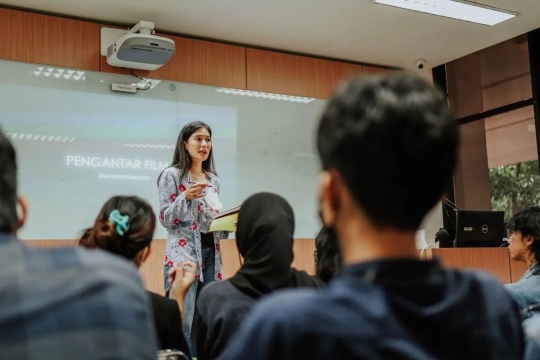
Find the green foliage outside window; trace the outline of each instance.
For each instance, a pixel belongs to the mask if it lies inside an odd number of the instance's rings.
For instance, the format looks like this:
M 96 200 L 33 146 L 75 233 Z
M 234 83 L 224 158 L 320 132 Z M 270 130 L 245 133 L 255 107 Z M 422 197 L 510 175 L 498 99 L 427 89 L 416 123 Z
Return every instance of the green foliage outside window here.
M 540 174 L 538 160 L 496 167 L 489 170 L 489 176 L 491 192 L 491 200 L 492 210 L 505 211 L 505 221 L 507 221 L 517 212 L 529 206 L 540 204 Z

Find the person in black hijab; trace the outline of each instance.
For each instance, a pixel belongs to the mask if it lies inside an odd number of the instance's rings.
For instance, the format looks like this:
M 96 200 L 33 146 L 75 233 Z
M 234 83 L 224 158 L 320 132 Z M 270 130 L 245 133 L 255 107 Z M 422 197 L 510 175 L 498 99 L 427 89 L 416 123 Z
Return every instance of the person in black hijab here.
M 292 209 L 286 200 L 277 195 L 269 193 L 259 193 L 250 197 L 242 204 L 238 217 L 236 236 L 238 251 L 242 255 L 244 262 L 238 272 L 230 279 L 210 284 L 201 293 L 197 303 L 196 338 L 196 350 L 199 360 L 216 359 L 221 355 L 229 340 L 239 327 L 249 310 L 259 298 L 279 289 L 295 287 L 323 287 L 325 283 L 303 271 L 291 268 L 293 252 L 294 215 Z

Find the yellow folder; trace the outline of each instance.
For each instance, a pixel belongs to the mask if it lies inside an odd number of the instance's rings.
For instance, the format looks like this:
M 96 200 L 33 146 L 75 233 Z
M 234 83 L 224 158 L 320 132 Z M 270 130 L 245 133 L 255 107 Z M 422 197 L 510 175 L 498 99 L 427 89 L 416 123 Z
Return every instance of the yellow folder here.
M 220 214 L 214 218 L 210 226 L 209 232 L 221 231 L 236 232 L 236 224 L 237 224 L 240 207 L 235 208 L 231 209 Z

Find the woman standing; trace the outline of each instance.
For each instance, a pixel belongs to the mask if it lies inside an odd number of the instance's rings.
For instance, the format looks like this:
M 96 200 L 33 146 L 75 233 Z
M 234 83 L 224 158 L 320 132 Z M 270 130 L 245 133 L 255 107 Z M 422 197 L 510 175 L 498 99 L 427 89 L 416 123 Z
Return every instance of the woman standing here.
M 165 169 L 158 179 L 158 186 L 160 210 L 159 216 L 160 222 L 168 231 L 165 253 L 165 292 L 169 291 L 170 285 L 167 274 L 176 264 L 187 261 L 194 261 L 197 265 L 196 280 L 186 295 L 184 305 L 184 335 L 193 351 L 192 332 L 196 298 L 203 285 L 215 280 L 222 280 L 219 240 L 224 236 L 228 237 L 227 233 L 208 233 L 211 222 L 218 213 L 222 205 L 219 201 L 220 181 L 214 169 L 211 138 L 212 134 L 209 126 L 203 122 L 197 121 L 186 124 L 179 134 L 171 166 Z

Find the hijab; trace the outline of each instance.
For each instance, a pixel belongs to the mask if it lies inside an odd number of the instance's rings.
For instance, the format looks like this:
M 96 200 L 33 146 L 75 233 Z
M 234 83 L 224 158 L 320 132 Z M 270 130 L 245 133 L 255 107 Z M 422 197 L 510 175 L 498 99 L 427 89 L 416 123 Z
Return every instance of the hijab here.
M 303 271 L 299 271 L 290 267 L 293 260 L 293 249 L 294 215 L 292 209 L 286 200 L 277 195 L 269 193 L 259 193 L 248 198 L 242 205 L 238 217 L 236 239 L 238 250 L 244 259 L 244 262 L 239 270 L 230 280 L 235 287 L 247 295 L 257 298 L 278 289 L 288 287 L 319 287 L 324 286 L 322 282 Z

